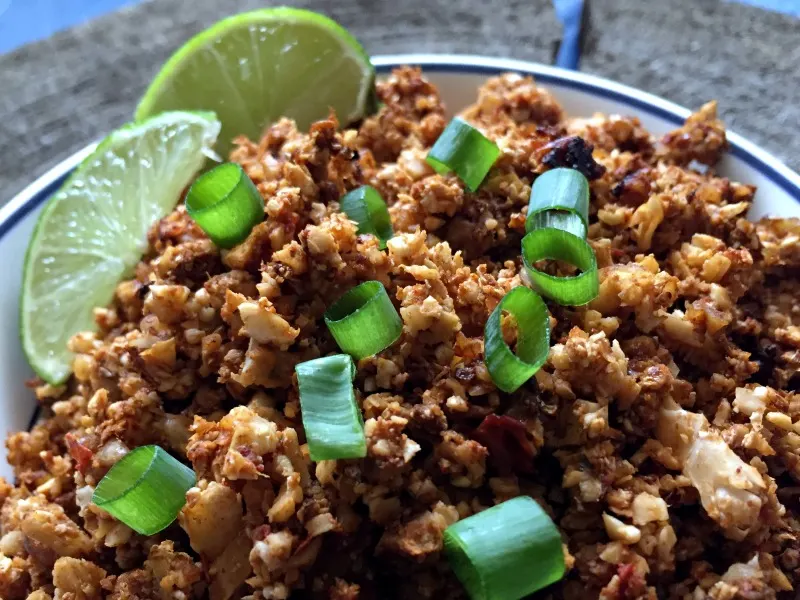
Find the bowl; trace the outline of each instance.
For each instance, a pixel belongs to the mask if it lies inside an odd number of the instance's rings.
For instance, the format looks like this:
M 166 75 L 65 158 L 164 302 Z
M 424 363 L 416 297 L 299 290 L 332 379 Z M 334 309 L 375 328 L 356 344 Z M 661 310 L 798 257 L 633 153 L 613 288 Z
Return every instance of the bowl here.
M 437 85 L 448 108 L 455 113 L 474 100 L 477 89 L 486 78 L 504 72 L 516 72 L 534 76 L 538 83 L 551 90 L 570 116 L 590 116 L 595 113 L 634 115 L 639 118 L 647 130 L 658 136 L 682 124 L 691 111 L 664 99 L 599 77 L 529 62 L 473 56 L 434 54 L 375 56 L 373 61 L 379 73 L 385 73 L 395 66 L 407 64 L 422 66 L 429 79 Z M 0 314 L 9 334 L 0 341 L 0 385 L 4 391 L 0 403 L 0 418 L 4 438 L 10 432 L 28 428 L 35 417 L 36 405 L 32 390 L 25 387 L 25 380 L 32 376 L 18 339 L 18 300 L 25 250 L 39 213 L 49 196 L 56 191 L 65 178 L 94 148 L 92 144 L 64 160 L 26 188 L 0 210 L 0 255 L 6 257 L 6 282 L 0 289 Z M 766 215 L 783 216 L 800 216 L 800 177 L 767 152 L 729 130 L 730 150 L 718 166 L 718 172 L 731 179 L 756 185 L 758 190 L 748 218 L 755 219 Z M 0 463 L 0 476 L 11 476 L 10 468 L 3 459 Z

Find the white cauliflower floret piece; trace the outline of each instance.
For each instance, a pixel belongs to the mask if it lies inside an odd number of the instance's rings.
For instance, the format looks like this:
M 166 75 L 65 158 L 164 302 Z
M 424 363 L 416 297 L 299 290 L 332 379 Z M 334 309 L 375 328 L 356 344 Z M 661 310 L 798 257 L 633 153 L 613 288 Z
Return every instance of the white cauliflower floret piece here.
M 246 466 L 250 464 L 250 458 L 243 455 L 241 450 L 246 449 L 250 457 L 255 456 L 260 457 L 275 452 L 279 441 L 279 436 L 276 424 L 258 416 L 248 408 L 243 406 L 236 406 L 225 418 L 233 427 L 233 433 L 222 470 L 222 475 L 231 480 L 242 479 L 258 479 L 258 474 L 253 472 Z
M 754 389 L 740 387 L 736 389 L 733 406 L 736 411 L 751 417 L 754 413 L 763 413 L 767 408 L 767 397 L 769 390 L 768 388 L 761 386 Z
M 710 428 L 709 423 L 704 415 L 687 411 L 670 401 L 661 410 L 657 430 L 658 441 L 672 449 L 674 454 L 681 464 L 683 472 L 691 481 L 700 494 L 702 505 L 710 517 L 719 523 L 729 537 L 742 538 L 757 523 L 762 503 L 762 494 L 767 488 L 760 473 L 737 456 L 728 446 L 716 430 Z
M 760 567 L 757 554 L 751 560 L 746 563 L 733 563 L 722 576 L 722 581 L 735 584 L 737 581 L 751 579 L 763 579 L 763 573 Z
M 215 559 L 220 555 L 242 527 L 242 510 L 240 500 L 233 489 L 215 482 L 211 482 L 203 489 L 195 487 L 186 492 L 187 502 L 177 517 L 179 522 L 188 535 L 191 547 L 208 559 Z
M 641 538 L 641 530 L 635 526 L 626 524 L 622 521 L 606 513 L 602 514 L 605 529 L 610 539 L 621 542 L 626 545 L 635 544 L 639 542 Z
M 287 347 L 295 340 L 299 333 L 299 329 L 294 328 L 281 316 L 275 310 L 268 298 L 262 298 L 255 302 L 246 301 L 238 305 L 238 310 L 244 324 L 243 331 L 247 336 L 263 344 L 272 343 L 283 348 Z
M 668 507 L 665 501 L 661 498 L 645 492 L 640 492 L 634 499 L 632 503 L 633 522 L 637 525 L 645 525 L 650 522 L 669 521 Z
M 90 561 L 68 557 L 61 557 L 55 563 L 53 569 L 53 581 L 55 588 L 55 600 L 93 600 L 101 597 L 101 582 L 107 575 L 106 571 Z

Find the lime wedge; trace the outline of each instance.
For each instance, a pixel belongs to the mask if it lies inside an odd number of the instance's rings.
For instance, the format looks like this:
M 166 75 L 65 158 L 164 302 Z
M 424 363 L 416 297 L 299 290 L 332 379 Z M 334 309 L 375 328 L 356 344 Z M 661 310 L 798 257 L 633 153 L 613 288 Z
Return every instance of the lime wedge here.
M 140 120 L 167 110 L 210 110 L 216 113 L 224 126 L 215 150 L 226 157 L 234 137 L 244 134 L 256 141 L 268 125 L 281 117 L 292 117 L 303 130 L 315 121 L 327 117 L 330 108 L 334 109 L 341 123 L 346 125 L 364 116 L 373 102 L 374 70 L 365 51 L 352 35 L 331 19 L 311 11 L 282 7 L 248 12 L 225 19 L 193 37 L 168 60 L 149 87 L 138 106 L 135 117 Z
M 93 307 L 109 305 L 118 282 L 133 269 L 147 248 L 146 233 L 151 225 L 174 208 L 183 190 L 202 166 L 219 133 L 220 125 L 213 113 L 171 112 L 144 122 L 123 127 L 107 137 L 77 169 L 42 211 L 28 246 L 24 267 L 20 307 L 21 340 L 29 362 L 38 375 L 50 383 L 61 383 L 71 372 L 72 355 L 67 349 L 67 340 L 77 332 L 96 329 L 92 313 Z

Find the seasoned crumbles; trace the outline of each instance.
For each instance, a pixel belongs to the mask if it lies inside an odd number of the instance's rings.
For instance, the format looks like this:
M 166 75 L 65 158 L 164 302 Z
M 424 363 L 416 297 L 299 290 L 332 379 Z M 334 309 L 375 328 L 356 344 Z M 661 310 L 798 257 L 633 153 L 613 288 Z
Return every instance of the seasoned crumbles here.
M 238 138 L 230 159 L 242 165 L 265 199 L 265 218 L 240 246 L 220 252 L 180 206 L 150 229 L 148 251 L 131 279 L 119 283 L 112 306 L 95 309 L 99 333 L 80 333 L 69 342 L 75 356 L 73 377 L 61 388 L 31 382 L 44 416 L 31 431 L 12 434 L 6 441 L 15 484 L 0 481 L 0 595 L 3 600 L 146 600 L 323 598 L 337 600 L 465 598 L 442 554 L 443 532 L 451 523 L 523 493 L 539 501 L 561 530 L 568 574 L 536 598 L 767 600 L 798 597 L 800 576 L 800 219 L 745 220 L 756 188 L 715 175 L 714 166 L 726 149 L 725 131 L 711 102 L 659 140 L 632 117 L 568 118 L 554 98 L 531 79 L 509 74 L 488 80 L 463 116 L 497 143 L 503 153 L 479 190 L 471 194 L 456 176 L 435 174 L 423 160 L 447 122 L 437 89 L 417 69 L 401 68 L 377 86 L 382 108 L 356 128 L 340 131 L 334 115 L 302 132 L 285 118 L 270 126 L 259 141 Z M 550 305 L 553 343 L 546 365 L 518 391 L 509 395 L 496 390 L 483 361 L 483 328 L 490 313 L 508 290 L 528 283 L 519 254 L 531 184 L 537 175 L 552 167 L 578 168 L 591 183 L 589 242 L 598 256 L 600 295 L 584 308 Z M 325 309 L 347 290 L 368 279 L 383 282 L 403 320 L 403 335 L 392 347 L 357 362 L 356 395 L 364 415 L 367 458 L 311 463 L 305 444 L 294 365 L 338 350 L 322 319 Z M 157 443 L 195 470 L 198 480 L 176 522 L 160 534 L 145 539 L 91 503 L 93 489 L 113 464 L 136 446 Z M 396 234 L 384 251 L 339 211 L 338 198 L 363 183 L 376 187 L 389 205 Z

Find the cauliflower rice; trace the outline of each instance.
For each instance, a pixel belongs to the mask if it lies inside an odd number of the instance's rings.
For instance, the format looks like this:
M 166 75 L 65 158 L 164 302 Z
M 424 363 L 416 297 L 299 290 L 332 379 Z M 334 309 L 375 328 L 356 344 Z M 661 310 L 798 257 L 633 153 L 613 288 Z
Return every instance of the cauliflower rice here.
M 800 219 L 745 220 L 755 187 L 716 176 L 712 167 L 726 150 L 725 130 L 710 102 L 678 129 L 656 140 L 632 117 L 568 118 L 553 97 L 531 79 L 509 74 L 488 80 L 463 116 L 499 144 L 502 154 L 478 192 L 470 194 L 456 176 L 434 174 L 423 159 L 447 123 L 437 91 L 416 68 L 401 68 L 377 86 L 383 107 L 356 128 L 340 131 L 333 115 L 301 133 L 289 119 L 276 122 L 258 142 L 240 138 L 230 159 L 241 164 L 265 198 L 265 220 L 235 249 L 220 252 L 180 206 L 150 229 L 148 250 L 132 279 L 119 283 L 112 306 L 95 310 L 99 331 L 73 337 L 74 375 L 64 387 L 31 382 L 44 416 L 31 431 L 12 434 L 6 443 L 16 482 L 0 481 L 0 597 L 4 600 L 151 600 L 463 598 L 465 593 L 442 556 L 442 534 L 449 524 L 522 493 L 538 500 L 560 528 L 568 571 L 563 581 L 535 595 L 542 598 L 766 600 L 797 597 L 800 575 Z M 585 308 L 549 304 L 554 339 L 546 365 L 514 395 L 497 391 L 482 360 L 485 320 L 506 292 L 527 282 L 519 254 L 531 182 L 550 167 L 578 168 L 591 182 L 589 242 L 597 253 L 600 295 Z M 382 281 L 403 318 L 403 335 L 391 348 L 357 363 L 356 394 L 363 411 L 368 452 L 366 459 L 310 462 L 304 442 L 294 365 L 338 350 L 321 317 L 338 296 L 366 279 Z M 94 486 L 131 448 L 156 443 L 193 468 L 198 480 L 176 522 L 159 535 L 144 538 L 91 503 Z M 396 234 L 385 251 L 338 211 L 338 198 L 367 182 L 379 190 L 389 206 Z

